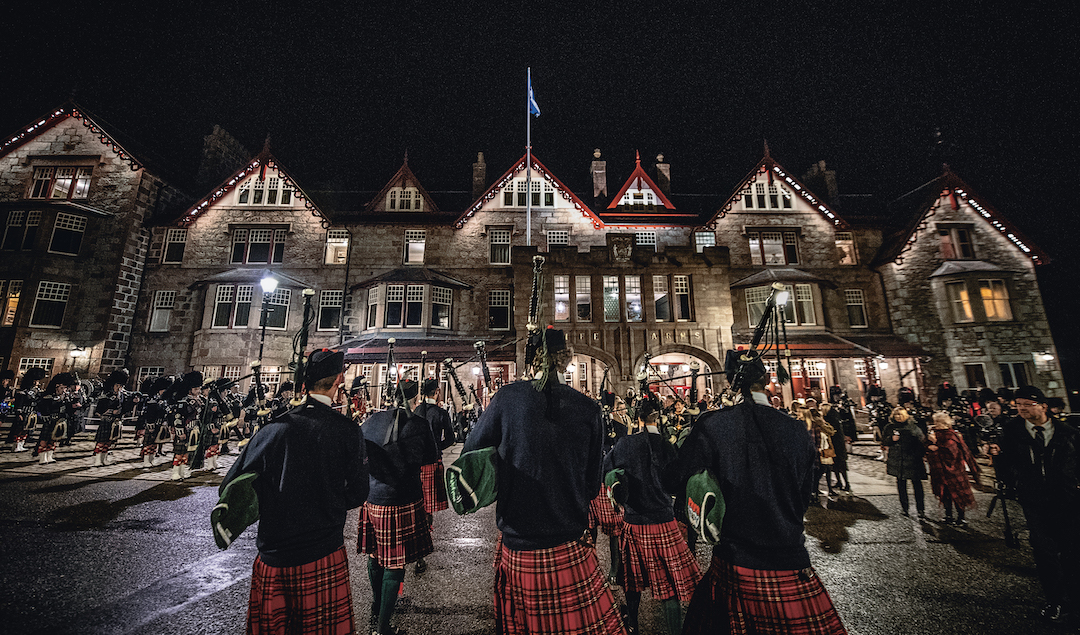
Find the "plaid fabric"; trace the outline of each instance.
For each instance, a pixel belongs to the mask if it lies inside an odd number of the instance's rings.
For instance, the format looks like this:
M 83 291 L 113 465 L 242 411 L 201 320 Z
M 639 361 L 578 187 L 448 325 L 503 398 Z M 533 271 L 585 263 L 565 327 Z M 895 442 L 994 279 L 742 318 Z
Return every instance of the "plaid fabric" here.
M 343 546 L 331 554 L 314 562 L 294 567 L 270 567 L 257 557 L 253 566 L 246 632 L 250 635 L 275 635 L 316 633 L 345 635 L 355 633 L 347 555 Z
M 598 526 L 604 534 L 610 536 L 619 536 L 623 530 L 623 514 L 621 510 L 616 512 L 608 495 L 608 488 L 602 485 L 598 496 L 590 502 L 588 510 L 589 531 L 594 531 Z
M 142 446 L 140 450 L 140 456 L 153 455 L 155 454 L 158 446 L 155 444 L 151 444 Z
M 188 456 L 185 452 L 184 454 L 174 454 L 174 457 L 172 463 L 173 466 L 183 465 L 187 465 L 189 463 Z
M 436 511 L 449 509 L 444 477 L 445 469 L 441 459 L 439 462 L 421 466 L 421 482 L 423 490 L 423 498 L 425 511 L 432 517 Z
M 426 512 L 422 501 L 418 500 L 410 504 L 401 506 L 383 506 L 365 503 L 361 509 L 358 533 L 358 551 L 362 553 L 374 554 L 380 566 L 393 569 L 402 568 L 433 552 L 433 546 Z
M 823 584 L 813 569 L 775 571 L 757 570 L 732 565 L 714 556 L 708 571 L 695 592 L 684 619 L 684 634 L 712 635 L 716 633 L 730 633 L 734 635 L 746 635 L 760 633 L 783 633 L 791 635 L 846 635 L 846 631 Z
M 220 446 L 217 444 L 208 446 L 205 453 L 205 458 L 209 458 L 220 455 Z
M 949 429 L 934 429 L 938 450 L 926 452 L 932 489 L 935 496 L 943 503 L 946 498 L 951 499 L 957 508 L 966 510 L 977 506 L 965 465 L 976 474 L 978 470 L 978 466 L 962 438 L 956 431 Z
M 625 591 L 640 592 L 649 586 L 653 598 L 660 600 L 676 597 L 682 602 L 688 602 L 702 576 L 694 555 L 689 549 L 685 538 L 675 520 L 660 524 L 625 524 L 619 541 L 622 565 L 623 584 Z
M 496 632 L 509 635 L 525 634 L 529 635 L 567 633 L 612 635 L 625 633 L 621 622 L 619 609 L 600 569 L 595 550 L 578 542 L 571 542 L 548 549 L 529 551 L 513 551 L 502 545 L 501 535 L 496 550 L 494 585 Z
M 93 451 L 93 454 L 97 454 L 107 452 L 108 452 L 113 444 L 110 442 L 105 443 L 97 442 Z
M 38 442 L 37 450 L 38 454 L 49 451 L 54 451 L 56 447 L 56 442 L 50 441 L 42 440 Z

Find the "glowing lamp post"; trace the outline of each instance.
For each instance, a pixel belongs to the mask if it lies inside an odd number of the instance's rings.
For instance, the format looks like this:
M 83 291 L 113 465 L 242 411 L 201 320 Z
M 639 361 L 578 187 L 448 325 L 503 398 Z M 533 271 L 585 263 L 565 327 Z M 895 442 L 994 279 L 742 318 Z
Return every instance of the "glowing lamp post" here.
M 269 309 L 269 301 L 276 290 L 279 282 L 267 270 L 260 281 L 260 285 L 263 291 L 263 297 L 261 313 L 261 324 L 260 345 L 258 357 L 260 365 L 263 358 L 266 328 Z

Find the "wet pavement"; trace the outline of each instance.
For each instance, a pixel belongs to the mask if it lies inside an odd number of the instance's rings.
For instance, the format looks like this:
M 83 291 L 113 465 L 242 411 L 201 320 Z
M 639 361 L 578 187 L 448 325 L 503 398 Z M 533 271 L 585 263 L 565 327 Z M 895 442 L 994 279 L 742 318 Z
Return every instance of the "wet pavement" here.
M 217 500 L 216 485 L 234 457 L 224 457 L 217 472 L 199 472 L 183 482 L 169 482 L 170 465 L 163 464 L 145 471 L 129 438 L 122 443 L 113 466 L 91 468 L 92 442 L 82 439 L 56 452 L 57 463 L 41 466 L 24 453 L 0 452 L 0 588 L 0 631 L 7 633 L 116 633 L 243 633 L 251 565 L 256 554 L 252 527 L 226 551 L 218 551 L 209 528 L 209 511 Z M 984 515 L 992 493 L 976 491 L 979 508 L 969 514 L 970 527 L 962 530 L 940 524 L 941 510 L 927 488 L 928 521 L 901 516 L 894 481 L 886 476 L 873 446 L 856 446 L 851 461 L 852 496 L 825 497 L 807 513 L 806 535 L 812 559 L 851 634 L 977 633 L 981 635 L 1062 633 L 1066 630 L 1031 617 L 1042 601 L 1025 532 L 1021 550 L 1004 546 L 1000 508 L 989 520 Z M 435 554 L 428 558 L 429 568 L 421 577 L 408 573 L 397 622 L 411 633 L 493 633 L 491 560 L 496 536 L 493 507 L 472 515 L 458 518 L 450 509 L 435 516 Z M 371 596 L 363 558 L 355 554 L 356 513 L 352 513 L 346 527 L 355 613 L 361 630 L 366 625 Z M 664 633 L 659 605 L 646 594 L 641 609 L 641 633 Z M 606 537 L 600 535 L 598 553 L 604 569 L 608 563 Z M 709 551 L 702 545 L 697 554 L 702 568 L 708 565 Z M 1015 525 L 1024 526 L 1018 505 L 1010 503 Z M 445 457 L 448 464 L 460 449 L 457 445 Z

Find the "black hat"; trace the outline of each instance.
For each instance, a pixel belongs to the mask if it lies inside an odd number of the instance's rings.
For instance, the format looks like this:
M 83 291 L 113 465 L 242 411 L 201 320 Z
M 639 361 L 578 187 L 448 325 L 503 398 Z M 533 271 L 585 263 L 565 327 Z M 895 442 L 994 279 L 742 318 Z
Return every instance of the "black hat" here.
M 527 341 L 526 352 L 526 363 L 530 365 L 535 357 L 536 352 L 542 350 L 546 343 L 547 351 L 549 355 L 567 348 L 565 334 L 562 330 L 555 329 L 551 324 L 545 329 L 539 330 L 530 334 Z
M 881 386 L 877 384 L 871 384 L 867 390 L 867 397 L 885 397 L 885 392 Z
M 428 378 L 424 380 L 421 386 L 421 393 L 426 396 L 430 396 L 436 394 L 438 390 L 439 386 L 439 382 L 437 380 Z
M 767 371 L 759 354 L 744 351 L 728 350 L 725 361 L 725 373 L 730 383 L 741 371 L 744 388 L 750 386 L 766 375 Z
M 201 387 L 203 384 L 203 374 L 199 371 L 190 371 L 182 376 L 180 381 L 182 382 L 184 393 L 189 392 L 192 388 Z
M 328 349 L 322 349 L 313 353 L 309 356 L 305 372 L 305 384 L 309 387 L 319 380 L 329 377 L 335 377 L 344 371 L 344 353 L 332 351 Z
M 399 389 L 406 400 L 412 399 L 418 394 L 419 386 L 417 382 L 412 380 L 402 380 L 399 384 Z
M 1014 399 L 1014 394 L 1012 390 L 1006 387 L 1000 387 L 996 393 L 999 398 L 1008 401 Z
M 614 408 L 616 396 L 614 392 L 606 391 L 601 394 L 601 405 L 609 409 Z
M 49 383 L 46 389 L 46 394 L 52 394 L 57 386 L 69 386 L 75 384 L 74 377 L 71 373 L 66 372 L 60 373 L 54 376 Z
M 947 381 L 941 383 L 938 389 L 937 402 L 940 406 L 946 398 L 955 401 L 959 399 L 959 394 L 955 387 Z
M 129 377 L 128 371 L 121 369 L 112 372 L 108 377 L 104 387 L 109 391 L 114 386 L 118 384 L 126 387 Z
M 294 391 L 294 383 L 291 381 L 284 381 L 278 388 L 277 393 L 279 394 L 283 392 L 290 391 Z
M 156 381 L 156 377 L 146 377 L 140 384 L 139 387 L 139 392 L 146 394 L 150 394 L 153 392 L 152 387 L 155 381 Z
M 1063 410 L 1067 407 L 1066 406 L 1064 399 L 1060 397 L 1047 397 L 1045 402 L 1050 410 L 1055 408 Z
M 1027 399 L 1039 403 L 1046 403 L 1046 399 L 1042 391 L 1036 387 L 1032 386 L 1022 386 L 1015 391 L 1013 398 L 1016 399 Z
M 23 375 L 20 386 L 24 388 L 29 388 L 36 382 L 43 380 L 47 374 L 45 370 L 39 367 L 34 367 L 27 370 Z
M 898 400 L 899 404 L 912 403 L 916 401 L 913 389 L 909 387 L 904 386 L 899 389 L 898 394 Z
M 636 415 L 638 419 L 647 422 L 652 414 L 657 412 L 660 410 L 656 404 L 650 399 L 644 399 L 639 404 L 637 408 Z
M 144 392 L 151 394 L 155 394 L 162 390 L 167 389 L 172 384 L 172 380 L 168 377 L 161 376 L 154 378 L 149 390 Z
M 9 369 L 4 369 L 6 370 L 0 371 L 0 381 L 4 380 L 13 379 L 15 378 L 15 374 L 13 370 Z
M 350 394 L 353 395 L 357 394 L 360 390 L 367 386 L 367 378 L 363 375 L 357 375 L 353 380 L 351 385 Z

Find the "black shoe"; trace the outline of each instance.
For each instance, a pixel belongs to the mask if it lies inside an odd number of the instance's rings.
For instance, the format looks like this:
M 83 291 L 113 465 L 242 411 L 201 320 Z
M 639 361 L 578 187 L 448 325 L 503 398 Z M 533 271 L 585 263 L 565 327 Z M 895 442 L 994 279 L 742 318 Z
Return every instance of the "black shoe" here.
M 428 566 L 425 559 L 421 558 L 416 562 L 414 570 L 414 575 L 419 576 L 427 570 Z
M 903 509 L 902 511 L 901 509 L 901 514 L 905 517 L 909 517 L 910 515 L 908 510 L 907 509 Z
M 919 519 L 926 519 L 925 511 L 921 510 L 920 509 L 917 513 Z

